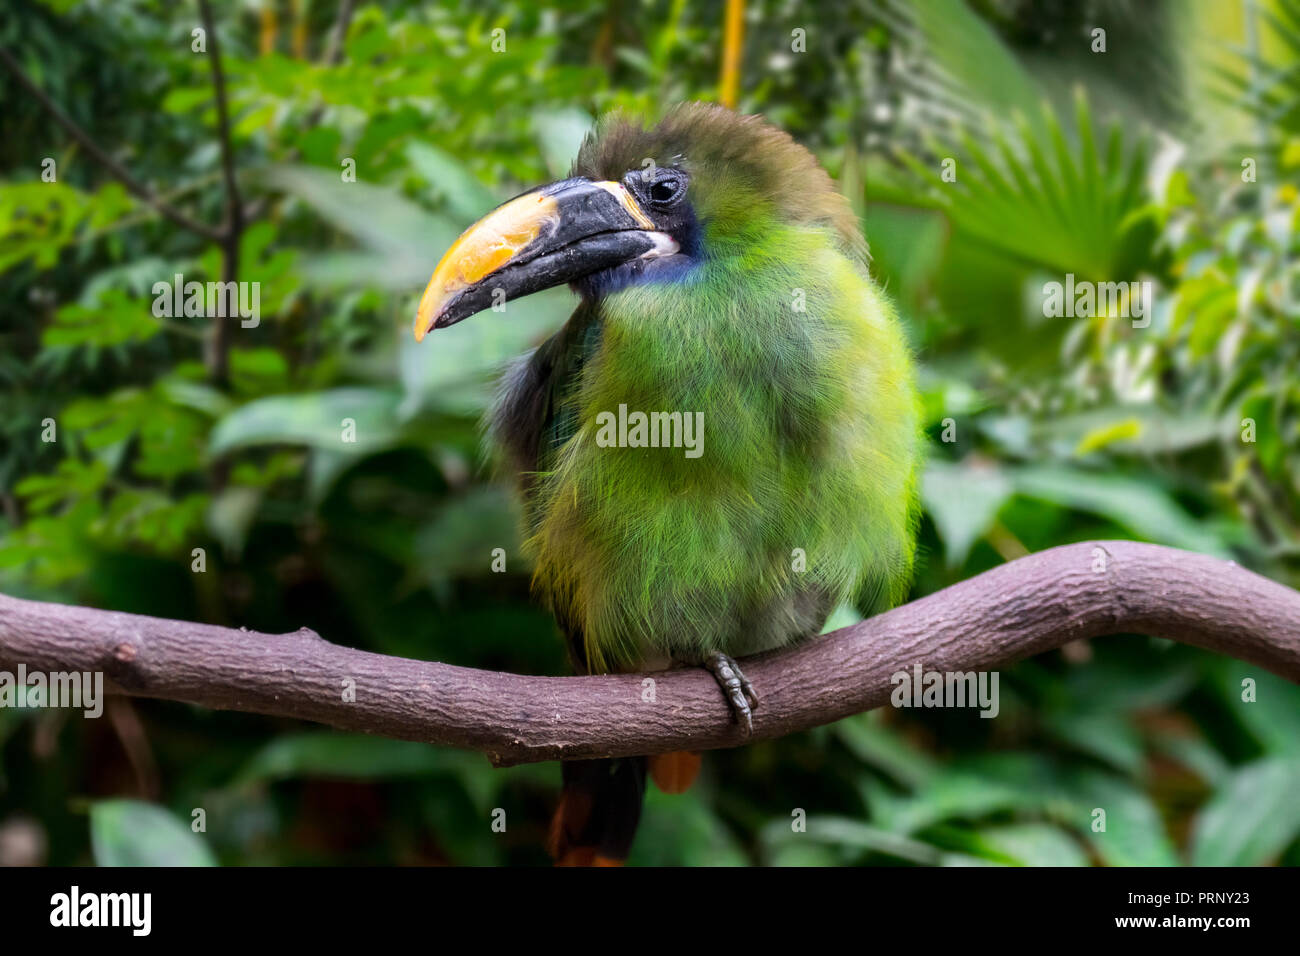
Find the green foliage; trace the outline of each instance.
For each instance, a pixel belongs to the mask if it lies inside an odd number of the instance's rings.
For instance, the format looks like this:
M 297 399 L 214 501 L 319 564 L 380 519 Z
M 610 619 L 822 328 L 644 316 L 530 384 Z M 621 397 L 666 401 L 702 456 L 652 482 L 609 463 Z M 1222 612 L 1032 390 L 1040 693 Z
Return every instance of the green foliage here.
M 251 214 L 232 269 L 261 292 L 257 325 L 230 320 L 227 381 L 206 367 L 209 319 L 155 314 L 156 283 L 223 279 L 222 250 L 136 201 L 0 70 L 0 591 L 277 632 L 308 626 L 349 647 L 527 673 L 564 672 L 555 626 L 529 599 L 530 568 L 518 556 L 515 506 L 483 456 L 477 428 L 500 367 L 560 326 L 574 300 L 556 289 L 413 344 L 409 320 L 434 264 L 463 227 L 502 200 L 542 180 L 562 177 L 594 115 L 716 95 L 722 4 L 454 2 L 358 4 L 337 64 L 324 63 L 335 5 L 297 4 L 272 36 L 252 9 L 218 9 L 240 187 Z M 1225 27 L 1186 55 L 1192 26 L 1233 4 L 1111 1 L 1107 16 L 1112 54 L 1089 55 L 1080 6 L 1022 2 L 833 0 L 814 18 L 772 0 L 749 3 L 741 108 L 763 112 L 817 152 L 862 214 L 876 272 L 915 333 L 931 444 L 916 598 L 1026 552 L 1097 537 L 1132 537 L 1220 555 L 1300 585 L 1300 355 L 1296 0 L 1262 3 L 1258 45 Z M 965 711 L 884 710 L 786 739 L 709 755 L 701 785 L 681 798 L 651 793 L 633 862 L 647 864 L 1127 865 L 1300 863 L 1300 689 L 1246 664 L 1133 635 L 1077 646 L 1004 669 L 998 720 Z M 27 816 L 47 833 L 49 862 L 69 864 L 539 863 L 560 774 L 554 765 L 495 770 L 481 756 L 137 699 L 141 738 L 120 741 L 118 724 L 0 708 L 0 824 Z M 151 3 L 17 2 L 6 9 L 0 41 L 73 120 L 168 203 L 209 224 L 226 215 L 209 60 L 190 51 L 191 12 Z M 1155 307 L 1145 328 L 1120 315 L 1045 319 L 1042 286 L 1067 272 L 1092 281 L 1151 281 Z M 207 833 L 189 830 L 191 807 L 207 809 Z M 507 552 L 506 572 L 490 571 L 494 548 Z M 1204 100 L 1209 78 L 1228 98 Z
M 1300 836 L 1300 807 L 1295 799 L 1296 790 L 1300 785 L 1300 759 L 1267 758 L 1239 768 L 1219 787 L 1199 818 L 1193 838 L 1192 864 L 1202 866 L 1252 866 L 1266 864 L 1278 857 L 1288 844 Z M 1262 819 L 1270 821 L 1269 828 L 1259 827 L 1256 821 Z
M 1125 155 L 1122 127 L 1116 122 L 1106 131 L 1104 156 L 1099 149 L 1086 99 L 1078 97 L 1074 147 L 1053 112 L 1047 111 L 1038 128 L 1021 119 L 1014 142 L 995 125 L 990 133 L 996 156 L 968 133 L 960 137 L 962 147 L 955 180 L 951 185 L 913 156 L 902 154 L 907 166 L 935 187 L 935 202 L 956 229 L 999 256 L 1055 272 L 1073 271 L 1090 280 L 1126 277 L 1145 267 L 1154 236 L 1148 221 L 1152 210 L 1145 206 L 1143 179 L 1146 171 L 1146 144 L 1141 140 Z M 1010 221 L 1024 227 L 1011 231 L 1004 227 Z M 933 142 L 931 152 L 940 156 L 942 147 Z M 1050 144 L 1050 151 L 1039 145 L 1043 138 Z
M 1291 167 L 1295 165 L 1296 142 L 1300 134 L 1300 71 L 1295 64 L 1300 57 L 1300 4 L 1295 0 L 1278 0 L 1258 11 L 1265 42 L 1272 41 L 1271 45 L 1256 44 L 1217 70 L 1228 97 L 1253 117 L 1263 134 L 1262 141 L 1256 143 L 1283 159 L 1284 166 L 1289 153 Z
M 206 844 L 187 826 L 162 807 L 134 800 L 100 800 L 92 805 L 90 812 L 92 845 L 96 864 L 100 866 L 150 866 L 154 867 L 213 866 L 216 862 Z

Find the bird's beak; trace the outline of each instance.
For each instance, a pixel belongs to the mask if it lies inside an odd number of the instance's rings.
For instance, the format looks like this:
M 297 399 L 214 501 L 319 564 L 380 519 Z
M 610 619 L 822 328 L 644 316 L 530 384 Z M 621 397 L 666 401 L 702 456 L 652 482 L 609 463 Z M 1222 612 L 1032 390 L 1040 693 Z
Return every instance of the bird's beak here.
M 501 205 L 463 233 L 440 260 L 422 296 L 414 326 L 415 337 L 418 342 L 433 328 L 444 328 L 489 307 L 637 259 L 677 253 L 677 242 L 659 230 L 621 183 L 573 178 L 533 190 Z

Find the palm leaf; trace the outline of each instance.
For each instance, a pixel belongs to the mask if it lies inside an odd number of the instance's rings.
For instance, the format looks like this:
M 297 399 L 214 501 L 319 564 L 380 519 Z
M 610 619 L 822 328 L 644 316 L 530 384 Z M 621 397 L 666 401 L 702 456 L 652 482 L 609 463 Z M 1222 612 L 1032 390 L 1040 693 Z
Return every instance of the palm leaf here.
M 960 146 L 947 146 L 931 140 L 927 146 L 932 157 L 959 157 L 956 182 L 944 182 L 937 165 L 900 149 L 897 157 L 931 190 L 912 199 L 944 212 L 956 231 L 1021 264 L 1055 273 L 1069 271 L 1094 280 L 1132 276 L 1142 265 L 1143 246 L 1132 243 L 1134 231 L 1143 227 L 1148 143 L 1142 137 L 1126 151 L 1120 127 L 1112 123 L 1104 139 L 1107 145 L 1104 155 L 1098 148 L 1098 138 L 1086 99 L 1077 95 L 1074 128 L 1067 130 L 1050 109 L 1043 108 L 1041 124 L 1019 117 L 1012 132 L 995 124 L 983 134 L 993 144 L 991 149 L 968 130 L 955 137 Z
M 1261 127 L 1263 142 L 1254 144 L 1278 149 L 1300 133 L 1300 0 L 1274 0 L 1273 10 L 1257 8 L 1255 13 L 1288 59 L 1285 63 L 1274 62 L 1259 51 L 1260 43 L 1253 44 L 1251 49 L 1238 49 L 1235 62 L 1215 66 L 1211 72 L 1219 81 L 1216 93 L 1253 117 Z

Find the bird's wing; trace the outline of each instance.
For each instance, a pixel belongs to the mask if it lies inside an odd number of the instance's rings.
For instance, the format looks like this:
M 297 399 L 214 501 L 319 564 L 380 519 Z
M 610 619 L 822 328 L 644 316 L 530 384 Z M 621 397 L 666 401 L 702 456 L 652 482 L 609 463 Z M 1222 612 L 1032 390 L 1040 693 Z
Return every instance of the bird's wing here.
M 577 309 L 562 329 L 532 352 L 520 358 L 507 369 L 489 417 L 489 436 L 514 474 L 524 501 L 527 530 L 533 532 L 541 516 L 537 513 L 534 489 L 537 475 L 550 469 L 560 448 L 570 439 L 577 429 L 577 414 L 570 399 L 581 383 L 583 367 L 599 346 L 601 329 L 597 307 L 584 303 Z M 557 612 L 557 622 L 566 638 L 574 668 L 580 673 L 588 671 L 581 627 Z
M 532 502 L 532 476 L 550 468 L 556 451 L 572 436 L 576 428 L 576 414 L 567 400 L 580 383 L 583 366 L 599 345 L 600 327 L 596 307 L 583 303 L 574 313 L 563 328 L 536 349 L 511 364 L 502 379 L 497 398 L 489 415 L 489 435 L 517 477 L 526 500 Z

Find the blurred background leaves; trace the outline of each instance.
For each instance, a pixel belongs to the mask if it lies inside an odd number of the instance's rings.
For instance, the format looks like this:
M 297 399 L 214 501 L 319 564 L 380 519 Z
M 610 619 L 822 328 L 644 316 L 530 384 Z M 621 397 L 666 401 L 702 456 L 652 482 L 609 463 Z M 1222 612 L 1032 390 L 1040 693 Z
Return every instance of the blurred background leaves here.
M 261 323 L 230 330 L 229 383 L 213 382 L 202 360 L 208 319 L 153 315 L 154 283 L 221 278 L 219 250 L 143 207 L 68 139 L 6 72 L 0 82 L 0 591 L 274 632 L 308 626 L 349 647 L 527 673 L 564 672 L 555 626 L 530 600 L 512 501 L 484 456 L 477 426 L 501 364 L 558 328 L 574 304 L 562 289 L 512 303 L 507 317 L 459 325 L 417 349 L 408 329 L 418 295 L 441 253 L 467 223 L 523 188 L 562 175 L 594 117 L 616 107 L 649 114 L 673 100 L 718 98 L 723 2 L 585 0 L 548 7 L 511 0 L 337 4 L 323 0 L 253 0 L 217 10 L 239 183 L 254 216 L 239 245 L 238 278 L 260 283 Z M 901 307 L 921 361 L 930 451 L 917 597 L 1031 551 L 1094 537 L 1131 537 L 1228 557 L 1294 586 L 1300 585 L 1300 292 L 1297 241 L 1299 3 L 1294 0 L 927 0 L 747 0 L 739 108 L 764 113 L 818 153 L 862 216 L 876 274 Z M 710 755 L 702 785 L 684 797 L 649 795 L 635 864 L 1155 865 L 1300 863 L 1300 689 L 1245 664 L 1132 635 L 1063 649 L 1005 670 L 997 720 L 962 711 L 880 711 L 778 741 Z M 482 756 L 337 733 L 282 720 L 131 699 L 94 722 L 55 711 L 0 709 L 0 860 L 63 863 L 539 863 L 559 774 L 555 765 L 492 770 Z M 139 179 L 200 220 L 219 223 L 224 202 L 209 61 L 190 49 L 198 11 L 191 3 L 14 0 L 0 19 L 0 42 L 59 106 Z M 1045 319 L 1042 286 L 1067 274 L 1091 281 L 1151 281 L 1156 295 L 1147 327 L 1118 314 Z M 55 160 L 57 182 L 41 181 L 43 159 Z

